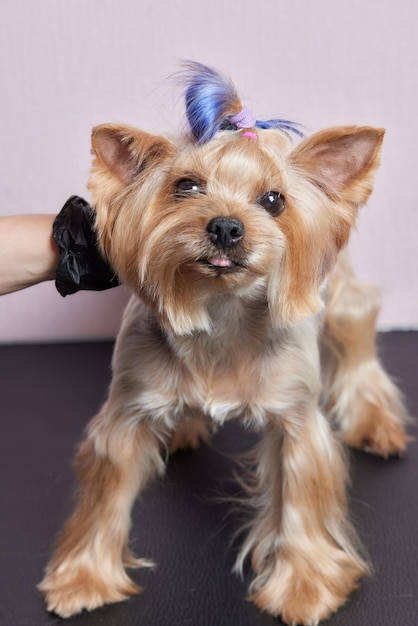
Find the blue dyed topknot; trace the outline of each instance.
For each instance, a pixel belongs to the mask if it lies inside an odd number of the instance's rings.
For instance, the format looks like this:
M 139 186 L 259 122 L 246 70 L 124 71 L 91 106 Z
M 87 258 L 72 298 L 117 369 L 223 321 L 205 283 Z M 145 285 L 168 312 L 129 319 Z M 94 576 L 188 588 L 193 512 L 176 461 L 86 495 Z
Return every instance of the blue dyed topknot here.
M 238 128 L 230 123 L 228 119 L 241 111 L 243 107 L 234 85 L 230 80 L 215 69 L 197 62 L 190 62 L 185 65 L 185 69 L 180 74 L 182 82 L 186 85 L 185 96 L 186 113 L 191 132 L 198 143 L 204 143 L 212 139 L 217 132 L 222 129 L 236 130 Z M 288 120 L 278 119 L 263 121 L 256 120 L 256 127 L 263 129 L 276 129 L 291 135 L 304 136 L 301 125 Z
M 214 69 L 198 63 L 192 62 L 187 64 L 186 69 L 183 74 L 187 87 L 185 94 L 186 114 L 192 133 L 199 143 L 207 142 L 214 136 L 228 116 L 238 112 L 242 107 L 234 86 L 227 78 Z

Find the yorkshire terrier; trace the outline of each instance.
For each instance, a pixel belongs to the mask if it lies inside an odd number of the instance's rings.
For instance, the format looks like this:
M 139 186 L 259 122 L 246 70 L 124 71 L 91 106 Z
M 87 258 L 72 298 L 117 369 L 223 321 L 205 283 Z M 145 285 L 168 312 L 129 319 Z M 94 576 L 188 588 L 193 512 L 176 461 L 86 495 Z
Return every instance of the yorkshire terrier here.
M 241 102 L 231 81 L 213 69 L 191 62 L 183 72 L 188 130 L 176 141 L 125 126 L 109 124 L 96 127 L 92 133 L 93 166 L 89 183 L 99 246 L 118 276 L 134 293 L 126 309 L 113 356 L 113 376 L 106 404 L 91 422 L 75 459 L 79 483 L 76 509 L 65 525 L 41 586 L 49 610 L 63 617 L 125 599 L 140 591 L 124 568 L 149 566 L 148 560 L 134 558 L 128 546 L 130 511 L 137 494 L 153 476 L 164 473 L 166 452 L 197 445 L 209 438 L 212 428 L 234 418 L 261 433 L 248 490 L 255 512 L 235 567 L 240 573 L 249 557 L 254 575 L 248 594 L 256 606 L 289 624 L 316 625 L 339 608 L 369 569 L 347 513 L 345 444 L 387 457 L 404 453 L 406 412 L 399 392 L 379 363 L 375 348 L 375 323 L 380 304 L 377 290 L 357 283 L 344 250 L 359 209 L 370 196 L 384 134 L 380 128 L 341 126 L 303 137 L 300 127 L 285 120 L 257 121 Z

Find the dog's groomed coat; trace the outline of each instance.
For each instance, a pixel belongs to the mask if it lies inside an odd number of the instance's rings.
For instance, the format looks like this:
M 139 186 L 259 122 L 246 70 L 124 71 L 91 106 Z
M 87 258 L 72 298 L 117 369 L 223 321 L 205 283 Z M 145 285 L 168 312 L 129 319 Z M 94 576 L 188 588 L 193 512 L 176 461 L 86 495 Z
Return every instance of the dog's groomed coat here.
M 150 564 L 133 556 L 128 547 L 131 506 L 151 476 L 163 473 L 165 451 L 197 444 L 209 436 L 211 427 L 235 418 L 261 433 L 249 489 L 255 514 L 237 561 L 239 571 L 249 556 L 254 573 L 249 595 L 260 609 L 279 616 L 288 624 L 314 625 L 340 607 L 368 570 L 347 515 L 346 493 L 347 471 L 341 441 L 386 456 L 403 452 L 407 438 L 404 431 L 405 412 L 398 391 L 379 364 L 374 349 L 375 320 L 379 307 L 377 291 L 356 283 L 344 251 L 359 208 L 371 193 L 384 132 L 370 127 L 340 127 L 322 131 L 293 143 L 294 127 L 286 122 L 256 122 L 242 105 L 229 82 L 212 69 L 192 63 L 185 72 L 187 82 L 186 103 L 192 133 L 174 141 L 125 126 L 103 125 L 92 130 L 94 161 L 89 185 L 97 215 L 98 243 L 118 275 L 135 292 L 126 310 L 114 353 L 113 377 L 107 402 L 89 426 L 76 458 L 79 486 L 77 506 L 59 538 L 57 547 L 41 586 L 49 609 L 64 617 L 125 598 L 139 591 L 124 569 Z

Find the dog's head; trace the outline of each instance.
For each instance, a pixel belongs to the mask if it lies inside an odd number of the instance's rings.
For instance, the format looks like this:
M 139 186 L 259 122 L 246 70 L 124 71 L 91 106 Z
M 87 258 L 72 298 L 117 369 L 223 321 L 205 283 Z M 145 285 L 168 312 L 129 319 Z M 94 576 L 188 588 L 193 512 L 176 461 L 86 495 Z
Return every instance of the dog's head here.
M 314 314 L 322 308 L 320 290 L 340 251 L 346 244 L 359 207 L 370 195 L 384 132 L 368 127 L 339 127 L 319 132 L 295 145 L 283 129 L 254 127 L 247 133 L 240 126 L 220 124 L 209 140 L 200 141 L 199 137 L 175 142 L 126 126 L 104 125 L 93 129 L 92 144 L 95 158 L 89 185 L 97 215 L 97 232 L 102 249 L 121 279 L 152 306 L 163 323 L 169 324 L 175 333 L 184 334 L 201 329 L 210 330 L 210 305 L 222 294 L 249 299 L 264 298 L 274 324 L 287 325 Z

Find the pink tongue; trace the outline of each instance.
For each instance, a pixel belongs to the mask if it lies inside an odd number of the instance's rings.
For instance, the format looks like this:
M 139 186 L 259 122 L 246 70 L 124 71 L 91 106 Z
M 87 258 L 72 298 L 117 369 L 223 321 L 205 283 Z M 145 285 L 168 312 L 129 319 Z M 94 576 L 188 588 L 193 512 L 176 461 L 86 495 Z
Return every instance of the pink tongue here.
M 222 267 L 228 267 L 232 265 L 232 261 L 229 258 L 225 257 L 213 257 L 208 260 L 209 264 L 213 266 Z

